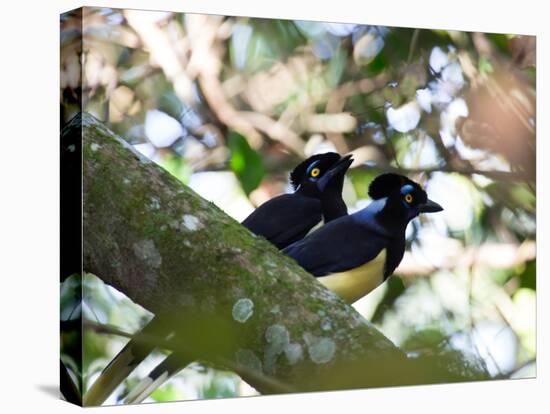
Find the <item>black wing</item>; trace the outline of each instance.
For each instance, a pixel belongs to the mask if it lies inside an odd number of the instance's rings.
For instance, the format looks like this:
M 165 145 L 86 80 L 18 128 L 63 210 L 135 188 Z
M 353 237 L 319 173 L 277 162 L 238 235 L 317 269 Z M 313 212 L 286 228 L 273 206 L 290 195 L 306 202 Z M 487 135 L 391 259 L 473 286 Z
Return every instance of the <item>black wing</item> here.
M 346 271 L 362 265 L 375 258 L 387 245 L 388 239 L 379 233 L 357 223 L 352 216 L 345 216 L 326 224 L 305 238 L 284 249 L 284 253 L 295 259 L 300 266 L 315 276 L 322 276 L 332 273 Z
M 255 234 L 262 236 L 281 249 L 301 239 L 317 224 L 322 220 L 322 215 L 321 202 L 315 198 L 304 196 L 298 193 L 286 194 L 274 198 L 261 205 L 241 223 Z

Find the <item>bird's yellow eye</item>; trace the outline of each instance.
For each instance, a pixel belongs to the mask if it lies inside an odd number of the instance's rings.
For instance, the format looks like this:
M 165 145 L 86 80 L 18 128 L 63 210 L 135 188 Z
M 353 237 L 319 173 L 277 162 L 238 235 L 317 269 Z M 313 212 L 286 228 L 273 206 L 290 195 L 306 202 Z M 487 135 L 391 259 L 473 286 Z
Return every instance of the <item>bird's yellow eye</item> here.
M 413 200 L 413 196 L 410 194 L 406 194 L 405 197 L 405 201 L 410 204 Z
M 317 177 L 320 173 L 320 169 L 318 168 L 314 168 L 313 170 L 312 168 L 311 175 L 313 177 Z

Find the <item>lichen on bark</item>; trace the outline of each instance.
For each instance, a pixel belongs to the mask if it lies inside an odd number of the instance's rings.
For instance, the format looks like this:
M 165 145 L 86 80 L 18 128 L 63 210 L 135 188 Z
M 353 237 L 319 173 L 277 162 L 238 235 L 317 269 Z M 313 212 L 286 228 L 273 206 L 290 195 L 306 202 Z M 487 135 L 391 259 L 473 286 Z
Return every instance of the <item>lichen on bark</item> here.
M 346 304 L 263 238 L 255 236 L 213 204 L 203 199 L 164 170 L 138 153 L 127 143 L 90 115 L 85 113 L 74 118 L 66 127 L 62 134 L 83 134 L 83 218 L 84 270 L 94 274 L 152 312 L 171 316 L 170 321 L 186 336 L 185 345 L 194 357 L 206 360 L 218 355 L 239 365 L 243 361 L 297 391 L 320 390 L 399 384 L 404 382 L 389 373 L 405 358 L 403 353 L 352 308 Z M 261 391 L 270 392 L 245 372 L 242 376 Z M 380 369 L 388 371 L 381 376 Z

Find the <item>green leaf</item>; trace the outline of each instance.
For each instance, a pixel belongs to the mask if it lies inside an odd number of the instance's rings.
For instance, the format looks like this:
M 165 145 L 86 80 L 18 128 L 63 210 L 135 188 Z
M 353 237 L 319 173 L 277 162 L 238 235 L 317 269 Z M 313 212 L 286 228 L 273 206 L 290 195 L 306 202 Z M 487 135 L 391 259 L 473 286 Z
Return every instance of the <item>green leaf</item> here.
M 489 74 L 495 71 L 492 64 L 490 60 L 483 56 L 479 58 L 478 66 L 479 72 L 483 74 Z
M 245 71 L 251 73 L 270 68 L 276 61 L 283 61 L 292 54 L 297 47 L 304 44 L 306 40 L 296 27 L 291 21 L 269 19 L 253 19 L 246 22 L 251 28 L 252 32 L 246 45 L 236 43 L 233 37 L 229 43 L 229 53 L 232 64 L 236 65 L 237 48 L 244 48 L 246 54 Z
M 377 175 L 377 171 L 364 168 L 355 168 L 349 170 L 347 174 L 351 181 L 356 194 L 358 198 L 368 198 L 368 187 L 371 182 Z
M 520 278 L 520 288 L 528 288 L 536 291 L 536 260 L 532 260 L 526 264 L 524 269 L 519 276 Z
M 184 399 L 185 395 L 172 384 L 168 384 L 159 388 L 158 388 L 151 394 L 151 398 L 157 401 L 161 402 L 172 401 L 176 401 Z
M 158 99 L 158 109 L 166 113 L 176 119 L 180 119 L 181 114 L 184 112 L 184 107 L 182 102 L 173 90 L 169 90 L 161 95 Z
M 508 40 L 508 35 L 504 34 L 490 33 L 485 34 L 485 35 L 501 52 L 510 54 L 509 53 Z
M 388 63 L 388 61 L 384 53 L 384 51 L 380 52 L 382 53 L 377 54 L 375 58 L 368 64 L 364 70 L 368 75 L 373 76 L 378 74 L 382 72 L 387 67 Z
M 343 74 L 346 66 L 347 60 L 347 52 L 339 47 L 332 57 L 326 69 L 325 78 L 329 87 L 333 88 L 338 85 Z
M 230 168 L 236 175 L 240 181 L 244 191 L 248 195 L 259 186 L 265 174 L 265 169 L 260 155 L 250 147 L 246 139 L 238 133 L 233 131 L 228 135 L 228 143 L 231 154 L 230 163 Z
M 170 154 L 163 158 L 161 162 L 161 166 L 183 183 L 186 184 L 188 183 L 193 172 L 191 166 L 187 164 L 181 156 L 175 155 Z

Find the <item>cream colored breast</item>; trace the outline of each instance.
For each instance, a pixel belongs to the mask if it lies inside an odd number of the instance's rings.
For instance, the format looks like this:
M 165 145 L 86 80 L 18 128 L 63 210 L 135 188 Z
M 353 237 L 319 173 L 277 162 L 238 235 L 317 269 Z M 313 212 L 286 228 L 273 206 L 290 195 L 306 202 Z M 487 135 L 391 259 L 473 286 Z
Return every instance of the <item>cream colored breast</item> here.
M 347 302 L 351 304 L 367 294 L 381 284 L 384 280 L 384 269 L 386 258 L 386 251 L 384 248 L 374 259 L 363 265 L 353 269 L 344 272 L 340 272 L 317 278 L 323 285 L 334 292 Z

